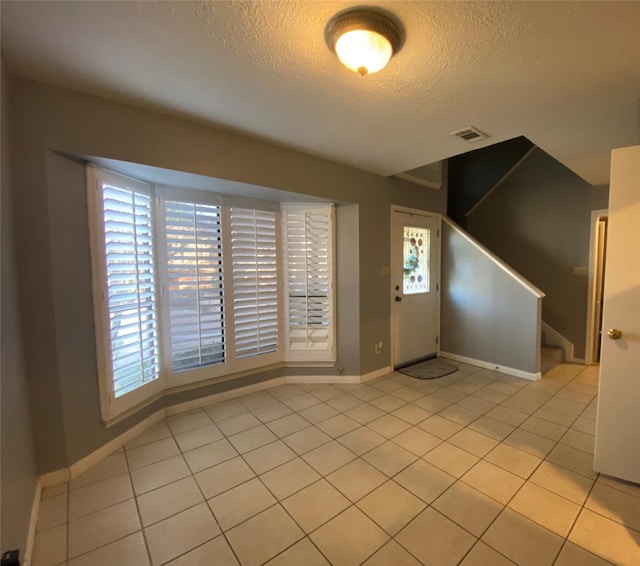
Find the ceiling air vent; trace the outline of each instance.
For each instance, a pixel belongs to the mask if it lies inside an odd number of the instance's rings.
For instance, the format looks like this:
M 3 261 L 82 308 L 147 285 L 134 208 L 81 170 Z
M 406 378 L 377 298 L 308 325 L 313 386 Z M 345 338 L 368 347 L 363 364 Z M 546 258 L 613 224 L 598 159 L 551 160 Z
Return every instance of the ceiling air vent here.
M 489 136 L 476 128 L 472 126 L 451 133 L 450 135 L 458 137 L 467 142 L 473 143 L 482 140 L 487 139 Z

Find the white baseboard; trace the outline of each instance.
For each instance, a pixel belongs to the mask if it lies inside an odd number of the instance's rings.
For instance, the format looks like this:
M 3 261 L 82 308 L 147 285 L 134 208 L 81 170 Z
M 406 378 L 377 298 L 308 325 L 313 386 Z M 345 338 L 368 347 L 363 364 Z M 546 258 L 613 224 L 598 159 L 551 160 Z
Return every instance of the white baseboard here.
M 39 510 L 42 493 L 42 485 L 40 480 L 37 480 L 32 505 L 26 543 L 22 565 L 25 566 L 30 566 L 32 561 L 33 551 L 35 540 L 36 530 L 39 514 Z
M 67 468 L 44 474 L 40 477 L 39 483 L 42 488 L 50 487 L 62 484 L 76 478 L 91 467 L 95 465 L 136 437 L 166 417 L 182 413 L 218 402 L 270 388 L 286 383 L 282 377 L 239 388 L 178 404 L 158 410 L 123 433 L 112 439 L 86 456 L 82 458 Z
M 492 370 L 532 381 L 538 381 L 542 377 L 540 372 L 534 373 L 504 366 L 490 362 L 475 359 L 447 352 L 441 352 L 440 355 L 442 357 L 476 366 L 478 367 Z
M 76 462 L 69 467 L 69 475 L 71 480 L 75 479 L 84 472 L 104 459 L 146 430 L 162 420 L 165 416 L 165 409 L 160 409 L 118 436 L 112 439 L 102 446 Z
M 327 376 L 294 376 L 280 377 L 181 403 L 159 410 L 73 464 L 69 467 L 42 475 L 39 481 L 39 487 L 44 488 L 62 484 L 74 479 L 87 470 L 166 417 L 179 414 L 219 402 L 272 388 L 287 383 L 363 383 L 392 373 L 391 367 L 385 367 L 361 376 L 353 375 Z
M 302 375 L 300 376 L 286 376 L 285 380 L 287 384 L 313 383 L 318 384 L 335 384 L 356 383 L 360 383 L 360 376 L 354 375 Z
M 373 371 L 363 375 L 315 375 L 289 376 L 285 377 L 286 383 L 315 383 L 338 384 L 358 384 L 363 383 L 391 374 L 393 370 L 389 367 L 385 367 Z
M 393 369 L 389 366 L 381 368 L 360 376 L 360 383 L 364 383 L 393 373 Z
M 285 383 L 285 377 L 280 377 L 264 381 L 254 384 L 237 388 L 200 398 L 170 406 L 166 408 L 166 415 L 170 416 L 186 412 L 209 405 L 252 393 L 261 391 L 272 388 Z

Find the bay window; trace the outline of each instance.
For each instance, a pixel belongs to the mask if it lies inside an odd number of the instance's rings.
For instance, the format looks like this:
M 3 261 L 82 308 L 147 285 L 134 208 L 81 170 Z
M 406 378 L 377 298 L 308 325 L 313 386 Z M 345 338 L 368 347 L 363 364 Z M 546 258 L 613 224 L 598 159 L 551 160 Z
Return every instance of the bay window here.
M 335 360 L 333 313 L 333 211 L 330 205 L 283 205 L 264 201 L 224 197 L 211 192 L 157 186 L 91 166 L 87 173 L 97 347 L 102 416 L 107 421 L 160 394 L 166 389 L 284 362 L 325 362 Z

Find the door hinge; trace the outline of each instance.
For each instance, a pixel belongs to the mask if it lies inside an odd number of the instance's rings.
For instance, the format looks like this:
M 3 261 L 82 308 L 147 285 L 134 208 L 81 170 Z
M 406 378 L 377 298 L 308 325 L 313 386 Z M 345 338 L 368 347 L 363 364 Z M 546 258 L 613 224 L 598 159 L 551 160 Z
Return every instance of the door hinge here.
M 436 337 L 436 345 L 440 344 L 439 343 L 439 337 Z
M 439 290 L 439 285 L 440 284 L 436 283 L 436 292 L 440 291 Z

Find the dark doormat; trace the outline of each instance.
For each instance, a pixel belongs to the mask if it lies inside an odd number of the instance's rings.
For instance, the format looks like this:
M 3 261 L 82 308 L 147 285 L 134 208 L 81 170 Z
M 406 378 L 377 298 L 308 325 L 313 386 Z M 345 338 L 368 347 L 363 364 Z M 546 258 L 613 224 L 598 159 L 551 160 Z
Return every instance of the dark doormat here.
M 412 377 L 420 379 L 433 379 L 454 373 L 458 370 L 457 366 L 446 361 L 440 358 L 429 359 L 397 370 L 399 372 Z

